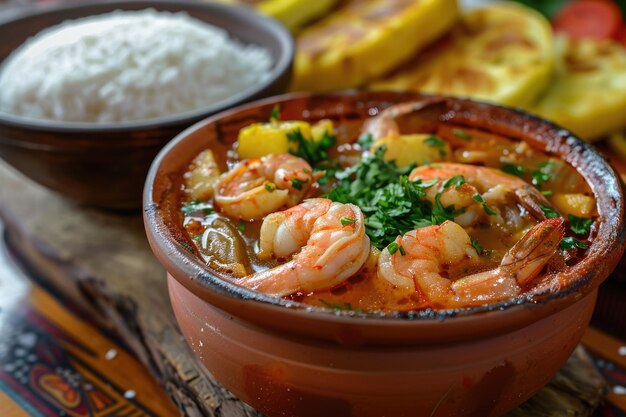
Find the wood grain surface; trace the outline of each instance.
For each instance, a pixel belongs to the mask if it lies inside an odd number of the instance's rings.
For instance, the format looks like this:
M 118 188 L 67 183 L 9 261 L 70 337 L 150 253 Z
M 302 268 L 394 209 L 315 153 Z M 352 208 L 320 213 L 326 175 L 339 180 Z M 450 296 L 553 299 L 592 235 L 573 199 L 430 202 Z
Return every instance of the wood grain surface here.
M 26 179 L 0 160 L 0 215 L 7 229 L 7 237 L 12 246 L 53 286 L 93 315 L 101 325 L 113 331 L 123 339 L 142 362 L 148 367 L 182 412 L 187 416 L 248 417 L 260 415 L 224 389 L 197 362 L 179 332 L 169 305 L 164 271 L 153 256 L 146 241 L 141 218 L 137 213 L 131 214 L 108 213 L 79 207 Z M 590 362 L 583 349 L 579 348 L 559 375 L 545 388 L 511 415 L 516 416 L 589 416 L 602 400 L 605 382 Z

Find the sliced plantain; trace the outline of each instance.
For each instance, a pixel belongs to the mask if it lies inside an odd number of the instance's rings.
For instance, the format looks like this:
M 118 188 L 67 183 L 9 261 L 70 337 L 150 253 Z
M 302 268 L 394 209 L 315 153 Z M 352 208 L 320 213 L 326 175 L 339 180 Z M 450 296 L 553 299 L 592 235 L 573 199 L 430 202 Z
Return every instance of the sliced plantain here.
M 327 90 L 359 86 L 382 75 L 413 55 L 420 49 L 444 33 L 457 18 L 458 10 L 456 0 L 346 0 L 336 12 L 304 30 L 297 39 L 298 51 L 296 55 L 294 78 L 291 90 Z
M 499 3 L 472 10 L 463 16 L 448 35 L 424 52 L 388 76 L 372 84 L 371 89 L 410 90 L 469 97 L 515 106 L 524 106 L 533 102 L 549 83 L 553 67 L 553 35 L 548 21 L 540 14 L 534 10 L 516 3 Z
M 232 4 L 243 4 L 254 8 L 261 13 L 271 17 L 281 22 L 289 29 L 293 32 L 296 32 L 306 24 L 322 16 L 333 8 L 337 4 L 339 0 L 317 0 L 313 1 L 309 0 L 210 0 L 216 2 Z
M 559 36 L 556 43 L 557 63 L 555 80 L 532 109 L 536 113 L 561 125 L 586 140 L 592 141 L 616 131 L 626 128 L 626 118 L 624 114 L 626 110 L 626 51 L 622 45 L 610 40 L 584 39 L 571 39 Z

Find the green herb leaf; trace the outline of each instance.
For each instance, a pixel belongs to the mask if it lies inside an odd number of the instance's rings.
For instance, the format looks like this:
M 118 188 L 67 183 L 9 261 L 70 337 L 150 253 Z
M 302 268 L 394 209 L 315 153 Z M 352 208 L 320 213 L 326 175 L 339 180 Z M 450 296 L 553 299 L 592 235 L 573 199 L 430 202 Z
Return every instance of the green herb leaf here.
M 569 0 L 515 0 L 518 2 L 528 6 L 537 10 L 548 18 L 551 19 Z
M 241 219 L 237 227 L 240 232 L 245 232 L 246 228 L 246 223 L 242 220 Z
M 340 221 L 343 227 L 344 226 L 356 223 L 357 220 L 354 218 L 342 217 L 340 220 Z
M 524 167 L 517 165 L 510 164 L 506 164 L 500 169 L 504 172 L 513 175 L 522 177 L 526 172 L 526 170 Z
M 489 215 L 496 215 L 497 213 L 489 207 L 488 206 L 483 198 L 480 194 L 477 193 L 472 196 L 472 199 L 481 204 L 485 212 Z
M 264 187 L 268 192 L 272 193 L 274 190 L 275 192 L 276 186 L 272 183 L 266 183 L 264 186 Z
M 184 214 L 188 214 L 198 212 L 200 212 L 205 215 L 209 215 L 215 213 L 212 204 L 209 202 L 201 202 L 196 200 L 192 200 L 183 204 L 180 211 Z
M 387 249 L 392 256 L 394 254 L 399 250 L 400 246 L 395 242 L 391 242 L 387 247 Z
M 470 135 L 464 131 L 459 129 L 452 129 L 452 133 L 456 136 L 462 139 L 466 140 L 470 140 L 472 139 L 471 135 Z
M 385 161 L 383 157 L 386 148 L 383 146 L 375 149 L 373 154 L 366 155 L 358 164 L 345 170 L 336 172 L 337 185 L 326 195 L 329 199 L 343 203 L 351 203 L 359 206 L 365 215 L 365 226 L 372 245 L 382 250 L 394 241 L 397 237 L 417 228 L 438 224 L 450 219 L 463 210 L 455 210 L 454 206 L 444 207 L 438 199 L 435 205 L 426 199 L 426 190 L 439 183 L 439 179 L 428 181 L 409 181 L 407 176 L 414 168 L 415 164 L 398 168 L 393 161 Z M 458 179 L 450 182 L 450 186 L 462 182 Z
M 551 196 L 553 195 L 553 191 L 549 190 L 544 190 L 546 191 L 541 191 L 541 194 L 547 197 Z
M 560 217 L 560 216 L 557 211 L 550 207 L 539 204 L 540 207 L 547 219 Z
M 299 128 L 287 134 L 288 141 L 297 144 L 297 149 L 289 152 L 304 159 L 313 166 L 323 161 L 328 160 L 328 156 L 327 151 L 336 144 L 336 138 L 326 131 L 320 141 L 316 141 L 311 138 L 305 138 Z
M 301 180 L 297 178 L 295 178 L 291 180 L 292 187 L 295 189 L 300 190 L 304 189 L 303 188 L 303 185 L 306 181 Z
M 454 205 L 444 207 L 440 200 L 441 192 L 438 192 L 435 197 L 435 203 L 432 208 L 431 221 L 432 224 L 440 224 L 446 221 L 446 220 L 453 221 L 456 216 L 464 213 L 466 209 L 462 208 L 457 210 Z
M 533 170 L 531 172 L 532 184 L 536 186 L 537 188 L 541 188 L 542 185 L 547 182 L 552 178 L 552 174 L 545 172 L 541 170 Z
M 273 106 L 270 115 L 270 122 L 272 121 L 276 121 L 280 120 L 281 116 L 281 113 L 280 106 L 277 104 Z
M 450 178 L 443 183 L 442 188 L 446 189 L 451 186 L 455 186 L 457 188 L 466 183 L 464 176 L 460 175 L 458 175 Z
M 434 136 L 430 136 L 424 141 L 427 145 L 440 148 L 445 147 L 446 143 L 441 139 L 438 137 Z
M 399 246 L 399 249 L 401 256 L 406 256 L 406 252 L 403 246 Z
M 483 249 L 476 238 L 472 236 L 471 235 L 470 240 L 472 245 L 478 254 L 480 255 L 483 253 Z
M 590 246 L 585 242 L 581 241 L 575 238 L 571 237 L 567 236 L 569 237 L 564 237 L 560 243 L 560 248 L 566 250 L 583 249 L 583 250 L 588 248 Z
M 581 218 L 571 214 L 569 214 L 568 217 L 570 228 L 575 234 L 580 235 L 585 235 L 589 234 L 591 225 L 593 224 L 593 219 L 587 218 Z
M 369 150 L 371 147 L 374 141 L 373 135 L 370 133 L 365 133 L 361 135 L 360 135 L 356 142 L 360 145 L 363 150 Z

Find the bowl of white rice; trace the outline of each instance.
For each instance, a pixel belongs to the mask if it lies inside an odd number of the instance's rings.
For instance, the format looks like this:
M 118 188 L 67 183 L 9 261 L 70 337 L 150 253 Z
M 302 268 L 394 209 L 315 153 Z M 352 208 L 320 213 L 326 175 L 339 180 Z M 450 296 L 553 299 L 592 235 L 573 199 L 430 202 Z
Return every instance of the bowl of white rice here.
M 183 129 L 206 117 L 244 102 L 285 92 L 290 80 L 295 45 L 288 31 L 277 22 L 259 15 L 246 7 L 188 1 L 107 1 L 41 8 L 0 23 L 0 118 L 0 157 L 34 180 L 66 195 L 78 202 L 108 208 L 124 209 L 139 207 L 142 185 L 150 162 L 163 145 Z

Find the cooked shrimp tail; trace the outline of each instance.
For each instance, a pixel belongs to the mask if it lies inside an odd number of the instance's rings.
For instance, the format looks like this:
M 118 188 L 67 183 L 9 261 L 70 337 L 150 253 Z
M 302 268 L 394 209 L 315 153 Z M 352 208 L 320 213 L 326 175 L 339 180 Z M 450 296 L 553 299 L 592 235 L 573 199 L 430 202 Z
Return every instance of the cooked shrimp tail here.
M 476 264 L 479 260 L 479 255 L 472 246 L 469 236 L 458 224 L 448 221 L 438 226 L 431 226 L 411 231 L 397 239 L 396 243 L 404 248 L 404 255 L 398 252 L 391 254 L 387 251 L 383 251 L 379 259 L 379 275 L 409 298 L 415 292 L 428 304 L 435 307 L 457 308 L 499 301 L 519 295 L 525 285 L 534 280 L 556 251 L 564 233 L 563 218 L 547 219 L 532 227 L 505 255 L 497 268 L 469 275 L 453 281 L 446 276 L 445 271 L 453 267 L 462 269 Z
M 474 305 L 486 301 L 497 301 L 518 295 L 524 286 L 536 278 L 554 254 L 564 234 L 563 218 L 554 218 L 543 221 L 532 228 L 505 254 L 498 268 L 488 271 L 468 276 L 455 281 L 452 286 L 458 301 L 466 305 Z
M 554 218 L 543 221 L 532 228 L 505 254 L 500 265 L 500 269 L 508 272 L 516 277 L 518 285 L 524 286 L 535 278 L 553 255 L 564 235 L 563 218 Z

